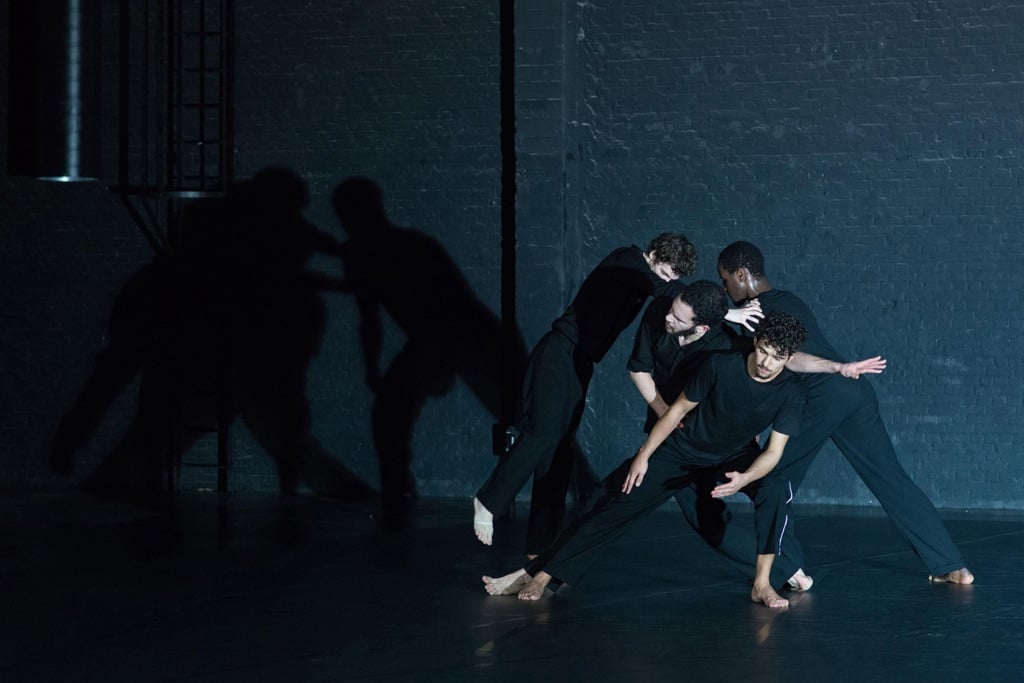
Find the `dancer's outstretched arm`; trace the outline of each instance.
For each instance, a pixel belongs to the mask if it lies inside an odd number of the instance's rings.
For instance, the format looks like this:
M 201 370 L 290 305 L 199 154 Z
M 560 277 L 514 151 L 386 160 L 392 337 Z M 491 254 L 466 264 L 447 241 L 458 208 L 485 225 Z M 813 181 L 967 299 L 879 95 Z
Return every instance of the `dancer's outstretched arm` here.
M 665 440 L 678 426 L 685 416 L 696 407 L 698 403 L 688 400 L 685 394 L 681 394 L 665 414 L 655 424 L 647 438 L 635 456 L 626 479 L 621 490 L 628 495 L 635 486 L 640 486 L 647 471 L 649 458 Z

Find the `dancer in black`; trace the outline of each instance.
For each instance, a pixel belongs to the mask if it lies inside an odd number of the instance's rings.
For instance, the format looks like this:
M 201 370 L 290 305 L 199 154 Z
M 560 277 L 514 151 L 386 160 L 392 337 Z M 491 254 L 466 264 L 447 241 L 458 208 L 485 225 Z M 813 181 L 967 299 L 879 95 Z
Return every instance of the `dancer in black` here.
M 581 420 L 586 395 L 594 364 L 599 363 L 623 329 L 631 324 L 649 296 L 673 294 L 677 278 L 693 274 L 697 258 L 696 249 L 683 234 L 664 233 L 655 238 L 644 251 L 635 246 L 615 249 L 585 279 L 572 304 L 538 343 L 528 360 L 522 391 L 522 404 L 518 427 L 520 434 L 510 451 L 504 455 L 474 499 L 474 531 L 481 543 L 492 544 L 494 514 L 504 513 L 531 475 L 534 479 L 527 533 L 527 553 L 536 555 L 552 541 L 561 528 L 572 465 L 572 441 Z
M 750 352 L 751 339 L 734 334 L 722 321 L 728 306 L 727 295 L 721 286 L 707 281 L 697 281 L 688 286 L 675 298 L 657 298 L 648 305 L 637 331 L 632 353 L 627 366 L 632 381 L 648 405 L 647 432 L 678 396 L 683 385 L 711 355 L 735 350 Z M 709 472 L 692 484 L 678 491 L 675 497 L 688 522 L 714 550 L 750 574 L 754 571 L 753 558 L 749 552 L 754 543 L 753 534 L 725 533 L 731 517 L 727 504 L 709 495 L 719 473 Z M 798 592 L 810 589 L 814 581 L 803 572 L 804 563 L 802 549 L 794 533 L 790 533 L 788 542 L 773 564 L 771 584 L 776 587 L 786 586 Z M 793 371 L 838 372 L 854 378 L 863 373 L 879 373 L 885 366 L 885 361 L 877 357 L 853 363 L 835 364 L 802 352 L 796 352 L 786 368 Z M 759 312 L 752 319 L 761 318 Z
M 931 502 L 900 465 L 891 440 L 879 414 L 877 398 L 871 384 L 831 374 L 801 376 L 807 396 L 800 433 L 790 441 L 784 458 L 772 476 L 788 478 L 794 490 L 798 488 L 814 458 L 830 437 L 878 500 L 892 521 L 928 569 L 932 581 L 966 584 L 973 583 L 974 578 Z M 808 340 L 804 350 L 837 364 L 840 356 L 822 334 L 815 318 L 804 302 L 791 292 L 774 289 L 765 274 L 763 255 L 754 244 L 740 241 L 727 246 L 718 257 L 718 272 L 733 302 L 740 303 L 757 298 L 765 312 L 783 311 L 800 320 L 808 331 Z
M 800 379 L 784 367 L 806 336 L 800 323 L 788 315 L 777 313 L 764 318 L 750 354 L 728 353 L 713 355 L 688 382 L 679 397 L 657 423 L 635 457 L 606 478 L 602 496 L 546 550 L 520 570 L 499 578 L 483 577 L 486 590 L 493 595 L 514 593 L 526 600 L 538 599 L 552 578 L 575 584 L 605 544 L 623 535 L 631 523 L 663 504 L 675 491 L 690 484 L 697 473 L 726 465 L 725 480 L 712 491 L 714 497 L 725 497 L 745 488 L 754 500 L 758 544 L 752 600 L 777 609 L 789 605 L 771 586 L 769 577 L 773 560 L 786 538 L 789 490 L 763 478 L 780 459 L 788 439 L 798 429 L 803 399 Z M 761 451 L 750 437 L 772 427 L 766 447 Z

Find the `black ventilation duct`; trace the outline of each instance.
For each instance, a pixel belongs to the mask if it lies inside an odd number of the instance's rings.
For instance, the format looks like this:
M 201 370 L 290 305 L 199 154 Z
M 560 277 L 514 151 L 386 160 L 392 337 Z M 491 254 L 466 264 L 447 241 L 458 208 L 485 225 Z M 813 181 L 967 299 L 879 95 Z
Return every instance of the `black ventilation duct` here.
M 60 181 L 80 181 L 97 179 L 100 174 L 100 83 L 101 57 L 100 8 L 97 0 L 11 0 L 9 31 L 8 174 Z

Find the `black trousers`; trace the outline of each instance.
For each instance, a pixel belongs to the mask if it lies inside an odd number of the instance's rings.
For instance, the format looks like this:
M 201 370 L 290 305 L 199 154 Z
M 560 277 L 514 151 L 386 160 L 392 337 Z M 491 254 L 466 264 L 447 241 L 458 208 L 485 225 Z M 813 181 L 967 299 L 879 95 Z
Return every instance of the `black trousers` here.
M 965 566 L 962 556 L 931 502 L 900 465 L 894 447 L 879 413 L 877 396 L 867 379 L 852 380 L 836 375 L 809 375 L 805 383 L 806 400 L 800 433 L 790 438 L 779 464 L 769 476 L 787 479 L 796 492 L 821 448 L 831 438 L 882 506 L 896 527 L 932 574 L 941 575 Z M 750 530 L 727 524 L 727 520 L 698 508 L 697 497 L 684 491 L 677 499 L 689 523 L 703 536 L 719 536 L 719 549 L 731 557 L 737 548 L 750 547 Z
M 622 536 L 633 523 L 657 508 L 680 490 L 689 486 L 703 473 L 716 470 L 721 472 L 745 469 L 757 452 L 745 453 L 740 461 L 731 462 L 723 466 L 707 467 L 695 463 L 692 455 L 674 434 L 651 456 L 643 483 L 627 495 L 620 491 L 633 458 L 627 460 L 605 479 L 598 497 L 592 501 L 585 513 L 575 520 L 556 540 L 553 544 L 524 568 L 531 576 L 542 570 L 563 582 L 576 583 L 599 556 L 604 546 Z M 788 504 L 791 497 L 788 484 L 779 479 L 764 478 L 743 489 L 754 500 L 756 541 L 750 548 L 752 562 L 755 554 L 778 554 L 788 543 Z
M 699 534 L 708 546 L 727 559 L 747 575 L 753 576 L 755 568 L 754 555 L 757 548 L 755 530 L 748 526 L 742 526 L 733 520 L 727 504 L 724 500 L 711 497 L 710 492 L 723 478 L 720 470 L 701 472 L 693 483 L 677 491 L 674 497 L 689 526 Z M 771 570 L 771 585 L 781 589 L 795 573 L 804 566 L 804 555 L 793 526 L 793 519 L 790 515 L 786 535 L 787 542 L 779 548 Z M 773 486 L 786 486 L 791 494 L 792 488 L 787 480 L 772 473 L 764 479 L 770 479 Z M 752 492 L 744 488 L 743 492 L 753 500 Z M 741 472 L 742 468 L 734 467 L 730 468 Z
M 580 359 L 576 345 L 558 331 L 549 331 L 538 343 L 531 355 L 525 372 L 521 413 L 518 426 L 520 434 L 515 444 L 501 459 L 488 479 L 475 495 L 495 515 L 503 514 L 532 475 L 534 479 L 527 532 L 527 554 L 538 554 L 555 539 L 563 524 L 574 456 L 573 443 L 576 431 L 582 419 L 586 394 L 594 370 L 590 360 Z
M 806 386 L 806 401 L 801 432 L 789 441 L 777 471 L 791 480 L 797 489 L 814 458 L 830 437 L 884 509 L 891 520 L 932 574 L 944 574 L 965 566 L 962 556 L 928 497 L 913 481 L 899 462 L 893 444 L 879 413 L 877 397 L 872 386 L 866 379 L 852 380 L 836 375 L 809 376 Z

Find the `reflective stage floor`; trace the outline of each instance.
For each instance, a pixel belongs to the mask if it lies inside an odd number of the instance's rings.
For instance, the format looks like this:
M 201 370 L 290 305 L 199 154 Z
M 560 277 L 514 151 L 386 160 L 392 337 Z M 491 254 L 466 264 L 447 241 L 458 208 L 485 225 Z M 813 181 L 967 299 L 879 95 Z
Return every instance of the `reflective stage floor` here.
M 522 517 L 499 527 L 496 547 L 479 546 L 470 530 L 470 500 L 424 500 L 405 518 L 381 518 L 374 504 L 349 504 L 309 498 L 202 494 L 181 495 L 173 505 L 155 511 L 68 494 L 0 498 L 2 532 L 0 682 L 287 681 L 769 681 L 838 683 L 848 681 L 1024 681 L 1024 513 L 942 513 L 978 580 L 972 587 L 929 584 L 924 569 L 878 510 L 798 508 L 799 530 L 815 585 L 810 593 L 793 595 L 790 609 L 777 613 L 748 601 L 749 583 L 736 569 L 706 549 L 671 506 L 658 511 L 611 549 L 583 582 L 532 604 L 484 594 L 480 574 L 501 575 L 521 565 Z

